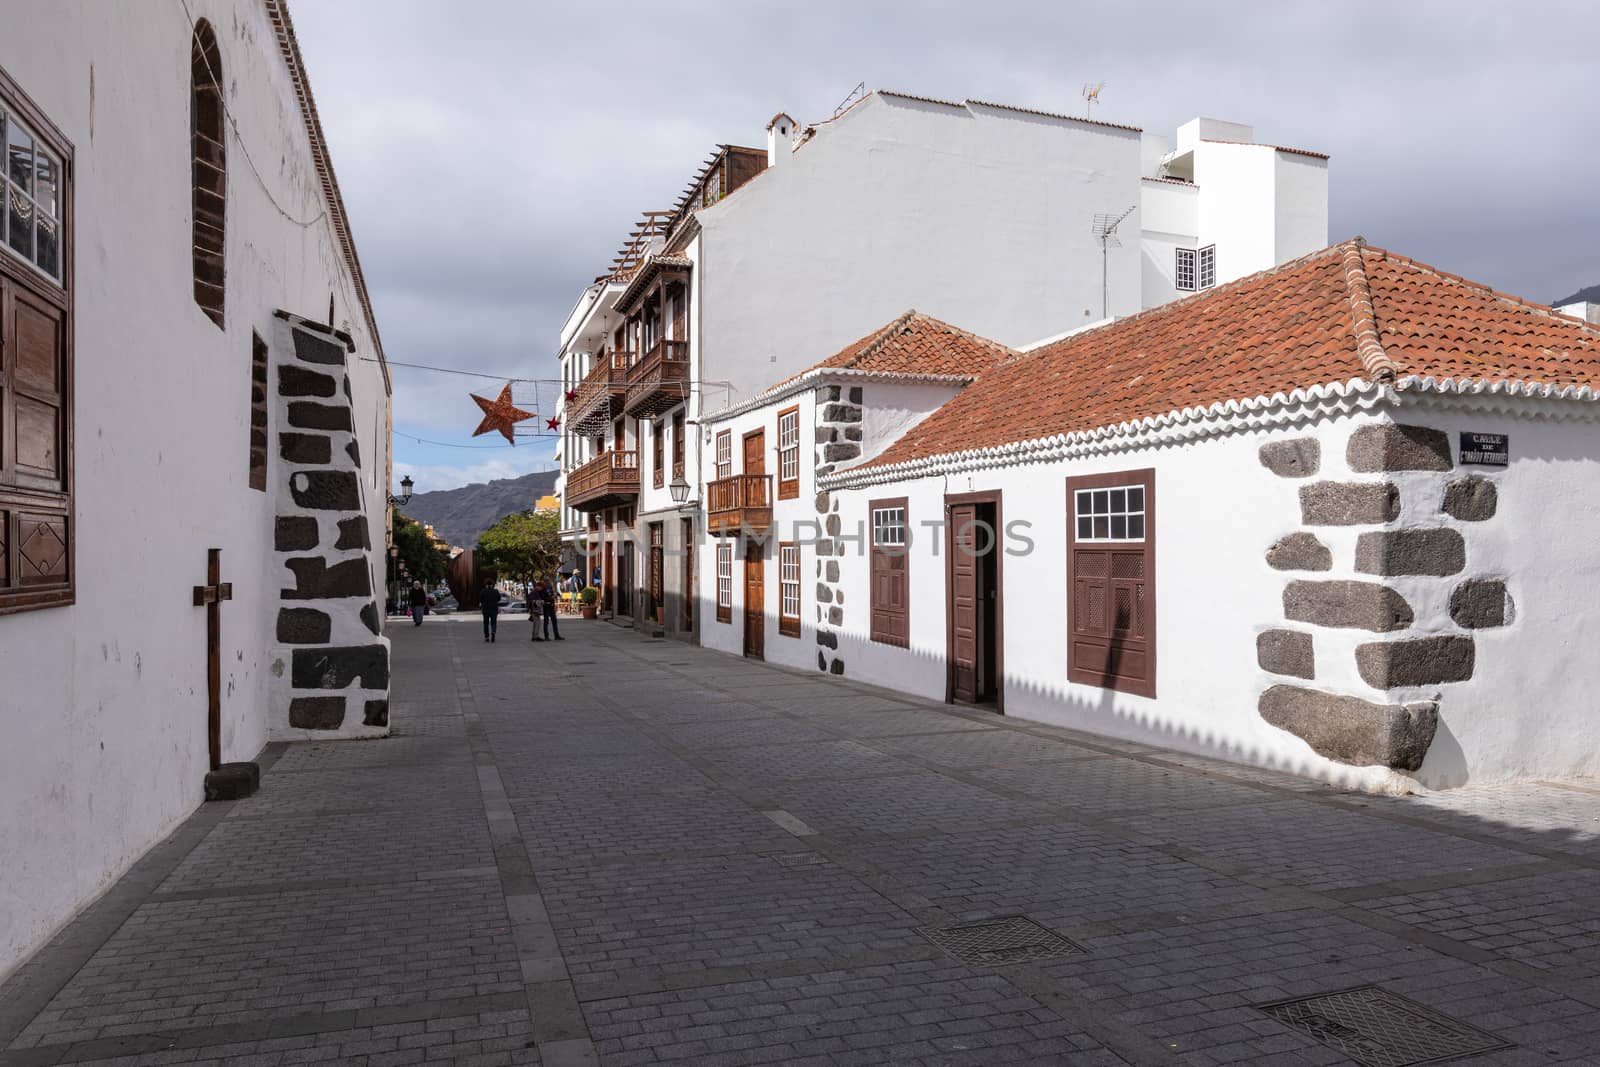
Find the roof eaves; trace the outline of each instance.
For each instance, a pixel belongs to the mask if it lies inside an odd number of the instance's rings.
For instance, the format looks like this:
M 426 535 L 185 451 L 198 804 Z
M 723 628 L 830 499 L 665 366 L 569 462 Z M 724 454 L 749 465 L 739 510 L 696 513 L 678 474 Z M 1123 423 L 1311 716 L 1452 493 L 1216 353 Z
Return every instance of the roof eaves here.
M 1123 124 L 1012 105 L 969 99 L 953 101 L 890 90 L 875 90 L 880 95 L 918 102 L 934 104 L 951 108 L 970 111 L 974 106 L 1034 115 L 1138 133 L 1143 133 L 1142 128 Z
M 978 375 L 910 372 L 896 372 L 843 367 L 817 366 L 751 397 L 702 416 L 701 422 L 707 425 L 728 420 L 755 409 L 777 403 L 822 384 L 850 382 L 855 383 L 865 382 L 967 385 L 977 380 Z
M 1231 144 L 1252 147 L 1270 148 L 1277 152 L 1305 156 L 1325 160 L 1331 159 L 1328 154 L 1311 150 L 1260 142 L 1246 142 L 1209 138 L 1201 138 L 1202 143 L 1219 144 Z

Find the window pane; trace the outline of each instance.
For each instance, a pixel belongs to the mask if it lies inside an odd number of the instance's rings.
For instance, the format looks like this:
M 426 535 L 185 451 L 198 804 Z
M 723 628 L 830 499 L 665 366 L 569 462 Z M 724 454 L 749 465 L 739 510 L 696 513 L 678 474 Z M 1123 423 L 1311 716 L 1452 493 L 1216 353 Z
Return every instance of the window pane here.
M 32 137 L 12 120 L 8 120 L 6 125 L 7 133 L 7 173 L 11 180 L 31 195 L 32 191 L 33 147 Z
M 58 227 L 59 223 L 54 219 L 41 214 L 38 219 L 37 244 L 35 259 L 37 265 L 54 277 L 60 276 Z
M 1135 540 L 1142 540 L 1144 537 L 1144 518 L 1141 514 L 1128 517 L 1128 529 L 1127 534 L 1128 538 Z
M 1104 538 L 1108 536 L 1109 528 L 1107 518 L 1098 516 L 1093 519 L 1093 536 L 1096 538 Z
M 60 217 L 59 192 L 59 163 L 41 148 L 36 150 L 36 164 L 34 198 L 42 213 L 54 217 Z
M 1103 489 L 1093 494 L 1093 514 L 1100 515 L 1107 514 L 1109 509 L 1109 493 Z
M 21 194 L 16 186 L 12 185 L 9 190 L 8 207 L 9 244 L 28 259 L 33 259 L 33 229 L 32 225 L 33 207 L 31 200 Z
M 1130 487 L 1127 491 L 1128 495 L 1127 502 L 1128 511 L 1144 511 L 1144 491 L 1142 486 L 1137 487 Z
M 1091 512 L 1091 496 L 1089 492 L 1085 491 L 1079 491 L 1076 495 L 1076 511 L 1080 514 L 1087 514 Z
M 1110 523 L 1111 537 L 1120 539 L 1127 537 L 1127 521 L 1125 517 L 1121 515 L 1116 515 L 1111 517 Z
M 1080 539 L 1089 539 L 1092 535 L 1092 519 L 1086 515 L 1080 515 L 1077 520 L 1077 537 Z
M 1126 490 L 1122 489 L 1115 489 L 1110 492 L 1110 510 L 1113 512 L 1122 512 L 1126 510 Z

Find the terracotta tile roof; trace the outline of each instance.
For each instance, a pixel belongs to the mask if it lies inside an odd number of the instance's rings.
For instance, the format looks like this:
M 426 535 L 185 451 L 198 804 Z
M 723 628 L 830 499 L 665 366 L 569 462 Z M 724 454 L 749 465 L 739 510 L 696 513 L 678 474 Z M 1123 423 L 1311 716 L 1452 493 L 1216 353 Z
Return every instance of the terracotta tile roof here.
M 808 370 L 841 369 L 878 373 L 975 377 L 1002 361 L 1018 355 L 1016 350 L 960 329 L 914 310 L 908 310 L 886 326 L 854 342 Z
M 1404 389 L 1412 378 L 1529 382 L 1576 389 L 1600 387 L 1600 328 L 1355 240 L 1272 269 L 1014 357 L 997 366 L 861 469 L 1092 430 L 1230 401 L 1242 401 L 1358 379 L 1391 382 Z

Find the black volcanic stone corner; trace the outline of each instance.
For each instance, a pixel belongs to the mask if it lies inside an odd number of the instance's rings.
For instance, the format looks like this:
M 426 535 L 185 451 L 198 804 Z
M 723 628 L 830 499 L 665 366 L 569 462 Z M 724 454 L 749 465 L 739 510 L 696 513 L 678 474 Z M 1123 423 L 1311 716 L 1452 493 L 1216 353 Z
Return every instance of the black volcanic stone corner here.
M 303 429 L 342 431 L 348 432 L 353 430 L 349 408 L 343 405 L 328 405 L 307 401 L 295 401 L 288 405 L 288 425 Z
M 352 471 L 315 470 L 298 472 L 291 476 L 290 482 L 291 494 L 296 505 L 313 510 L 359 511 L 361 506 L 359 480 Z
M 346 450 L 355 466 L 359 468 L 361 464 L 359 449 L 356 440 L 353 439 L 346 444 Z
M 310 550 L 318 546 L 319 536 L 318 521 L 313 517 L 277 517 L 275 521 L 275 549 L 281 552 Z
M 367 726 L 384 727 L 388 725 L 389 703 L 387 699 L 365 701 L 363 724 Z
M 291 680 L 295 689 L 345 689 L 358 679 L 364 689 L 386 689 L 389 681 L 388 649 L 380 644 L 317 649 L 298 649 L 294 651 Z
M 321 435 L 284 432 L 279 435 L 281 458 L 289 462 L 305 465 L 324 465 L 331 461 L 331 442 L 329 438 Z
M 361 620 L 374 635 L 381 634 L 381 621 L 376 603 L 370 602 L 363 607 L 359 613 Z
M 291 727 L 310 730 L 335 730 L 342 725 L 345 714 L 345 697 L 296 697 L 291 700 L 289 711 L 289 723 Z
M 333 377 L 291 364 L 283 364 L 278 367 L 278 392 L 280 396 L 287 397 L 313 396 L 318 397 L 333 397 L 337 390 L 337 383 Z
M 327 644 L 331 636 L 331 617 L 320 610 L 301 608 L 280 608 L 277 619 L 276 632 L 277 641 L 282 644 Z
M 293 332 L 296 358 L 311 363 L 344 367 L 346 360 L 346 349 L 323 338 L 308 333 L 296 328 Z
M 285 563 L 295 575 L 296 581 L 295 589 L 282 589 L 281 598 L 287 600 L 308 600 L 353 597 L 369 597 L 372 593 L 369 570 L 365 559 L 359 558 L 328 566 L 322 557 L 289 558 Z
M 370 542 L 367 523 L 364 515 L 338 521 L 339 536 L 334 548 L 341 550 L 356 549 L 370 549 Z

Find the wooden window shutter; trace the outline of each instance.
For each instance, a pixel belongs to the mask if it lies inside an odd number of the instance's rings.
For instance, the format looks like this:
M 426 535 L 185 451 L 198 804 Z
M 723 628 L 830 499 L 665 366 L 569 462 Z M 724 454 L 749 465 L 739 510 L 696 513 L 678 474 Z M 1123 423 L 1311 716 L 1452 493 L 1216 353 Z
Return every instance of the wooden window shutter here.
M 192 221 L 193 292 L 196 303 L 219 328 L 223 327 L 225 298 L 226 120 L 222 90 L 223 74 L 217 39 L 210 23 L 201 18 L 194 28 L 191 52 Z
M 1150 697 L 1156 697 L 1156 620 L 1154 471 L 1145 469 L 1067 479 L 1068 582 L 1069 614 L 1068 681 Z M 1081 500 L 1095 499 L 1103 511 L 1107 494 L 1115 499 L 1135 488 L 1142 490 L 1137 527 L 1130 518 L 1107 520 L 1080 507 Z M 1140 530 L 1142 537 L 1130 537 L 1130 527 Z
M 870 637 L 873 642 L 909 647 L 909 520 L 906 497 L 869 502 L 870 547 Z
M 265 491 L 267 487 L 269 441 L 268 412 L 268 347 L 259 335 L 252 332 L 251 393 L 249 445 L 248 487 L 255 490 Z

